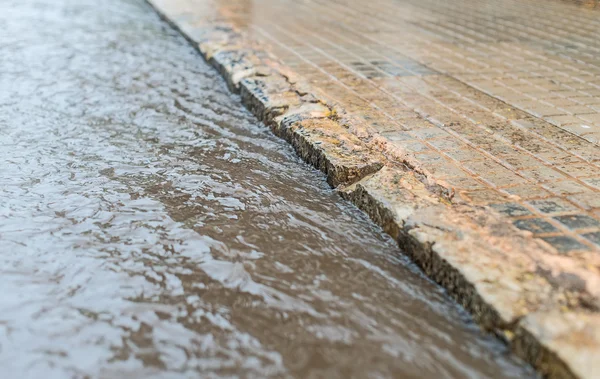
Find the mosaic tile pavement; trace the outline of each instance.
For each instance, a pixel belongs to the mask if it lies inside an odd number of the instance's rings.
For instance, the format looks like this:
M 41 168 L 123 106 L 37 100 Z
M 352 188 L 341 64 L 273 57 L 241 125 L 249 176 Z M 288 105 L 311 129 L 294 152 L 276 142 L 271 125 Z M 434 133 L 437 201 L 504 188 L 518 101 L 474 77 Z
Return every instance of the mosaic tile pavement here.
M 564 254 L 600 252 L 600 55 L 600 8 L 595 2 L 525 1 L 460 0 L 451 2 L 440 0 L 388 0 L 358 1 L 325 0 L 297 1 L 288 0 L 232 1 L 214 1 L 210 9 L 219 9 L 228 20 L 268 46 L 279 59 L 321 91 L 321 95 L 358 118 L 366 130 L 384 138 L 400 158 L 410 156 L 412 164 L 453 191 L 456 200 L 490 207 L 510 218 L 515 226 L 532 233 Z

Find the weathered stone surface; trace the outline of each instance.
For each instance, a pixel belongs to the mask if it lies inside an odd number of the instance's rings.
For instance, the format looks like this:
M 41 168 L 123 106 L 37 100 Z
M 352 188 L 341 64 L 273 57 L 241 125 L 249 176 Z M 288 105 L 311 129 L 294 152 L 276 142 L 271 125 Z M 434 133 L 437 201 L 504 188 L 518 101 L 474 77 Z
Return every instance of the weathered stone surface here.
M 376 171 L 382 167 L 384 158 L 375 152 L 368 149 L 366 145 L 355 136 L 350 133 L 338 123 L 327 118 L 331 113 L 330 109 L 318 102 L 307 101 L 294 90 L 284 77 L 276 75 L 244 79 L 241 84 L 241 95 L 244 102 L 251 111 L 271 127 L 274 133 L 289 142 L 303 159 L 325 173 L 329 183 L 333 186 L 355 182 L 361 178 Z
M 272 75 L 270 76 L 245 78 L 241 84 L 241 95 L 245 105 L 260 119 L 270 122 L 276 117 L 287 111 L 291 107 L 297 107 L 303 104 L 303 100 L 285 79 L 280 76 Z
M 513 347 L 517 353 L 538 367 L 550 377 L 568 377 L 597 378 L 600 372 L 600 315 L 588 312 L 572 312 L 555 309 L 553 310 L 536 312 L 528 315 L 519 323 L 513 343 Z
M 348 133 L 338 124 L 326 118 L 318 119 L 308 119 L 287 123 L 285 118 L 280 118 L 274 129 L 275 133 L 290 142 L 298 154 L 306 161 L 326 174 L 329 184 L 335 187 L 350 184 L 380 169 L 383 165 L 381 156 L 368 150 L 356 137 Z
M 291 143 L 302 158 L 326 173 L 329 183 L 383 227 L 431 278 L 445 287 L 484 327 L 510 343 L 514 350 L 550 378 L 594 378 L 598 370 L 600 290 L 600 257 L 594 221 L 600 217 L 593 201 L 600 193 L 592 177 L 600 174 L 593 164 L 597 149 L 569 136 L 568 131 L 550 125 L 569 121 L 566 117 L 544 116 L 549 110 L 533 103 L 512 107 L 484 83 L 468 87 L 462 80 L 409 62 L 411 75 L 392 75 L 398 63 L 381 56 L 376 62 L 356 55 L 356 68 L 329 69 L 336 65 L 301 65 L 302 73 L 312 78 L 312 84 L 284 64 L 295 60 L 287 50 L 275 49 L 283 63 L 256 40 L 234 30 L 227 17 L 216 11 L 209 17 L 200 17 L 192 0 L 150 0 L 153 5 L 197 45 L 202 55 L 220 71 L 232 91 L 239 92 L 245 105 L 281 137 Z M 314 35 L 305 32 L 304 38 L 315 39 Z
M 503 250 L 496 245 L 498 238 L 497 223 L 501 221 L 481 210 L 468 210 L 459 213 L 451 206 L 440 199 L 434 198 L 424 184 L 411 173 L 397 169 L 385 168 L 379 172 L 359 182 L 345 191 L 345 195 L 367 213 L 398 241 L 403 248 L 423 269 L 427 274 L 450 291 L 467 309 L 471 310 L 481 324 L 490 330 L 510 328 L 522 316 L 544 304 L 551 302 L 556 295 L 550 284 L 543 278 L 536 274 L 537 264 L 532 258 L 516 250 Z M 521 248 L 538 249 L 531 241 L 524 238 Z

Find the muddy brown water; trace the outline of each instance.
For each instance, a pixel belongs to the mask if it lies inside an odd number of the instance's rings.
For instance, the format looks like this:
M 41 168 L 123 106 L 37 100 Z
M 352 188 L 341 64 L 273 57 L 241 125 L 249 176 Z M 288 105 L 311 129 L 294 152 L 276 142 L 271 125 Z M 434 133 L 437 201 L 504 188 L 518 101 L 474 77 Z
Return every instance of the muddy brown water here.
M 500 342 L 482 333 L 461 308 L 408 261 L 389 238 L 329 188 L 322 175 L 298 160 L 287 144 L 274 137 L 243 108 L 214 71 L 203 62 L 197 53 L 141 0 L 27 0 L 10 0 L 0 3 L 0 161 L 0 368 L 3 378 L 179 378 L 213 377 L 426 378 L 533 377 L 531 369 L 509 354 Z

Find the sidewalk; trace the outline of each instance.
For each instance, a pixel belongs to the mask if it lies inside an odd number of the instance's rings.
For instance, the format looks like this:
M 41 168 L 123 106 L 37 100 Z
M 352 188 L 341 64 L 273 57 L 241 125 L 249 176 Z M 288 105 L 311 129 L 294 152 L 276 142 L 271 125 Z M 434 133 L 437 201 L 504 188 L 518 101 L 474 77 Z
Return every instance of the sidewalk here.
M 235 89 L 240 87 L 246 104 L 294 145 L 304 158 L 324 170 L 340 192 L 372 216 L 421 265 L 425 272 L 449 290 L 485 327 L 508 341 L 517 353 L 550 377 L 598 377 L 600 373 L 600 87 L 600 9 L 594 9 L 595 3 L 542 0 L 511 1 L 475 0 L 439 1 L 434 0 L 306 1 L 278 0 L 151 0 L 153 5 L 200 47 L 200 51 L 217 66 Z

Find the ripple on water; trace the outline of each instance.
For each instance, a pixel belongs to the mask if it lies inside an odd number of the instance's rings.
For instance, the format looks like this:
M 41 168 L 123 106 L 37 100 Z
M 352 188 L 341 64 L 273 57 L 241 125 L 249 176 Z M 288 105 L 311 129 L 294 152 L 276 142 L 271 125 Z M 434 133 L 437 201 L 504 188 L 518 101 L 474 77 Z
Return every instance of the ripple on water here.
M 532 375 L 531 370 L 512 358 L 501 344 L 478 331 L 466 315 L 400 255 L 393 242 L 328 188 L 321 175 L 297 160 L 291 149 L 252 118 L 184 40 L 157 18 L 143 1 L 44 0 L 10 1 L 0 3 L 1 46 L 0 105 L 0 237 L 3 247 L 0 254 L 0 364 L 6 377 L 190 377 L 195 371 L 206 375 L 360 377 L 510 377 Z

